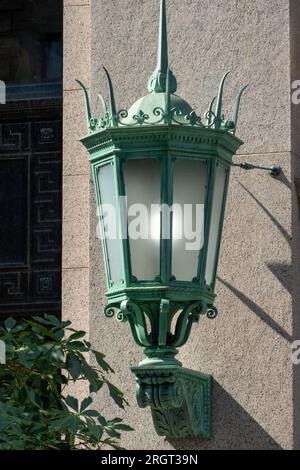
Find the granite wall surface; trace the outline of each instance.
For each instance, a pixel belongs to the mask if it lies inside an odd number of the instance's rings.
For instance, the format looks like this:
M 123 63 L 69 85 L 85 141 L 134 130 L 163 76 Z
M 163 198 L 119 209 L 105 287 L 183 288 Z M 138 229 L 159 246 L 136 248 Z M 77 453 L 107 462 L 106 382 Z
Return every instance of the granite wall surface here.
M 300 448 L 300 405 L 299 400 L 300 366 L 294 368 L 291 359 L 291 345 L 294 339 L 300 339 L 299 276 L 300 257 L 299 210 L 294 181 L 300 179 L 299 150 L 299 108 L 291 104 L 291 81 L 300 78 L 300 38 L 299 34 L 300 6 L 297 0 L 168 0 L 168 12 L 170 61 L 179 84 L 178 93 L 202 114 L 216 91 L 221 77 L 226 70 L 233 70 L 225 91 L 228 110 L 240 85 L 251 82 L 243 100 L 238 135 L 245 143 L 236 160 L 265 165 L 280 164 L 285 172 L 279 179 L 273 179 L 263 172 L 244 172 L 236 168 L 232 174 L 219 269 L 217 292 L 220 315 L 214 322 L 203 320 L 195 326 L 188 343 L 179 354 L 185 367 L 213 375 L 213 437 L 212 441 L 192 440 L 167 440 L 155 434 L 149 411 L 138 409 L 135 400 L 135 381 L 128 368 L 141 360 L 142 352 L 133 342 L 127 325 L 121 326 L 103 316 L 105 284 L 103 263 L 100 245 L 96 237 L 96 213 L 87 156 L 77 139 L 86 132 L 82 96 L 73 79 L 79 78 L 90 86 L 94 97 L 100 90 L 107 97 L 107 89 L 102 66 L 108 66 L 114 81 L 118 108 L 127 107 L 147 92 L 147 81 L 156 64 L 159 0 L 65 0 L 64 157 L 64 244 L 63 267 L 63 314 L 89 333 L 93 346 L 106 353 L 116 372 L 115 381 L 123 390 L 131 406 L 124 413 L 126 421 L 135 428 L 134 432 L 124 436 L 122 444 L 129 449 L 285 449 Z M 109 416 L 118 415 L 105 392 L 96 398 L 99 407 Z

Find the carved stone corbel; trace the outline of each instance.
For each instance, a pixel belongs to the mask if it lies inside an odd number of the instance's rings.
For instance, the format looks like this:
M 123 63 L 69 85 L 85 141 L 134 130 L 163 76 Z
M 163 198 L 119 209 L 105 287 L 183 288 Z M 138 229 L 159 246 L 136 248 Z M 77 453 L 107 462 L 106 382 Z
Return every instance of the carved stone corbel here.
M 132 367 L 132 371 L 135 375 L 137 379 L 137 399 L 138 403 L 141 408 L 150 407 L 155 428 L 158 434 L 170 438 L 185 438 L 194 437 L 211 439 L 211 396 L 212 380 L 211 376 L 206 375 L 199 373 L 177 366 L 157 366 L 153 367 L 149 366 Z

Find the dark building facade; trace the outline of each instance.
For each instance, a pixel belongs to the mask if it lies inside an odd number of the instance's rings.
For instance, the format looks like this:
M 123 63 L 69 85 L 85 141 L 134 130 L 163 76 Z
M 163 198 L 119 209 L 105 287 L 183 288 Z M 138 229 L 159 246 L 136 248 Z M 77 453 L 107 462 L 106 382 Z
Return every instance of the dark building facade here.
M 24 317 L 36 313 L 52 312 L 60 316 L 61 304 L 61 197 L 62 187 L 61 178 L 62 156 L 62 27 L 63 17 L 61 0 L 18 0 L 12 1 L 0 0 L 0 77 L 6 88 L 6 104 L 0 104 L 0 307 L 0 319 L 11 315 Z

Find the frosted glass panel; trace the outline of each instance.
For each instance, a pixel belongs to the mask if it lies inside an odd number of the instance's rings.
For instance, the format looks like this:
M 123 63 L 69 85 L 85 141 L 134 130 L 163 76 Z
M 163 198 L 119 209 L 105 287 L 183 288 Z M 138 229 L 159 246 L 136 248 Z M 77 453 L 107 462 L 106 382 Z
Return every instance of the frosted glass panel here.
M 224 194 L 226 182 L 226 170 L 223 166 L 219 165 L 216 170 L 216 175 L 212 209 L 212 214 L 210 231 L 208 248 L 206 270 L 206 282 L 209 286 L 214 283 L 215 267 L 217 260 L 217 254 L 219 247 L 220 232 L 219 234 L 221 219 L 223 206 Z
M 203 247 L 204 239 L 204 209 L 206 191 L 207 173 L 207 163 L 199 160 L 179 159 L 174 162 L 173 201 L 172 236 L 172 274 L 179 281 L 187 281 L 191 282 L 198 274 L 198 265 L 200 253 Z
M 114 168 L 112 164 L 106 164 L 108 165 L 101 166 L 98 171 L 98 180 L 99 184 L 102 210 L 101 208 L 102 230 L 105 240 L 111 282 L 116 284 L 123 280 L 121 258 L 121 244 L 119 227 L 117 209 L 117 203 L 115 187 Z
M 124 173 L 125 191 L 127 198 L 128 220 L 128 229 L 130 245 L 132 275 L 139 280 L 153 280 L 160 275 L 160 229 L 161 225 L 160 214 L 160 161 L 156 159 L 139 159 L 135 160 L 129 160 L 124 163 Z

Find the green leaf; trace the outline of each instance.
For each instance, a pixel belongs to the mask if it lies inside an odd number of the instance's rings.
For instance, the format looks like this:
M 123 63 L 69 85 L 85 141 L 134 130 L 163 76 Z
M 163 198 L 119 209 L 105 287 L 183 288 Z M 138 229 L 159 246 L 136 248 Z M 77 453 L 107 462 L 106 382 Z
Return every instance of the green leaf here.
M 26 349 L 22 349 L 22 350 L 17 351 L 17 355 L 18 361 L 21 365 L 28 369 L 31 369 L 33 365 L 34 360 L 30 359 L 30 357 L 29 357 Z
M 83 412 L 82 415 L 88 417 L 99 417 L 99 412 L 95 410 L 87 410 Z
M 90 383 L 90 384 L 97 385 L 100 380 L 98 374 L 87 362 L 83 356 L 82 357 L 81 361 L 82 367 L 82 372 L 85 377 Z
M 57 418 L 58 419 L 53 419 L 49 427 L 50 432 L 59 431 L 61 432 L 68 427 L 68 424 L 70 415 L 65 415 L 65 416 Z
M 93 350 L 92 352 L 94 353 L 96 360 L 98 364 L 104 371 L 109 372 L 114 372 L 113 370 L 108 363 L 104 360 L 105 356 L 105 355 L 97 351 Z
M 90 351 L 89 350 L 84 344 L 83 342 L 77 341 L 72 341 L 67 344 L 67 348 L 75 351 L 86 352 Z
M 15 333 L 19 333 L 26 330 L 28 327 L 25 323 L 22 323 L 18 324 L 10 331 L 15 334 Z
M 29 399 L 35 406 L 39 408 L 41 407 L 41 403 L 40 399 L 37 395 L 36 391 L 32 390 L 34 389 L 29 389 L 27 386 L 26 389 L 27 395 Z
M 106 417 L 104 417 L 100 415 L 98 418 L 98 422 L 103 426 L 106 426 L 107 422 L 105 418 Z
M 37 316 L 33 316 L 32 319 L 37 322 L 41 324 L 48 325 L 46 326 L 53 325 L 48 321 L 46 320 L 42 317 Z
M 92 397 L 85 397 L 80 404 L 73 396 L 61 397 L 60 391 L 62 384 L 66 384 L 71 376 L 75 382 L 82 379 L 87 381 L 91 392 L 96 392 L 106 383 L 114 400 L 121 406 L 126 403 L 121 392 L 106 380 L 104 373 L 112 370 L 105 360 L 104 354 L 94 350 L 96 366 L 90 366 L 83 352 L 91 352 L 91 344 L 84 339 L 84 332 L 69 328 L 71 322 L 61 322 L 54 315 L 37 316 L 20 324 L 13 319 L 7 320 L 0 329 L 0 337 L 6 342 L 9 367 L 4 366 L 0 368 L 0 450 L 21 448 L 25 450 L 64 449 L 73 450 L 77 436 L 87 449 L 100 448 L 104 442 L 115 449 L 119 448 L 118 441 L 121 432 L 131 430 L 129 426 L 125 425 L 119 417 L 107 422 L 98 411 L 89 409 L 92 405 Z M 64 436 L 61 441 L 60 435 Z
M 6 327 L 7 331 L 11 331 L 14 327 L 16 325 L 16 321 L 12 318 L 9 318 L 4 321 L 5 329 Z
M 90 381 L 89 390 L 90 394 L 95 393 L 96 393 L 103 387 L 104 383 L 103 381 L 99 379 L 99 380 L 91 382 Z
M 107 425 L 110 425 L 108 426 L 118 424 L 123 422 L 123 419 L 119 418 L 115 418 L 107 422 Z
M 27 321 L 28 324 L 32 327 L 32 331 L 34 332 L 41 333 L 43 336 L 48 337 L 52 339 L 56 342 L 58 342 L 60 338 L 57 337 L 53 332 L 49 330 L 45 327 L 37 323 L 31 321 Z
M 117 430 L 129 432 L 130 431 L 134 431 L 134 429 L 128 425 L 122 424 L 118 424 L 114 426 Z
M 106 427 L 105 429 L 107 433 L 110 437 L 119 439 L 121 436 L 119 432 L 117 432 L 115 428 Z
M 65 357 L 64 352 L 61 347 L 61 346 L 58 345 L 54 347 L 51 352 L 51 357 L 54 361 L 60 365 L 63 365 L 64 363 Z
M 96 439 L 98 441 L 100 440 L 103 434 L 103 427 L 95 424 L 93 421 L 89 420 L 88 419 L 87 424 L 88 429 L 90 432 Z
M 83 426 L 83 424 L 78 416 L 72 415 L 68 417 L 67 423 L 68 427 L 68 431 L 70 431 L 74 434 L 76 434 Z
M 78 401 L 75 397 L 69 396 L 68 396 L 64 398 L 65 403 L 72 409 L 77 412 L 78 412 L 79 408 Z
M 64 385 L 68 384 L 68 380 L 66 376 L 62 375 L 58 376 L 56 376 L 55 381 L 59 384 Z M 50 378 L 51 378 L 50 374 L 49 377 Z
M 86 332 L 82 331 L 78 331 L 74 333 L 67 339 L 70 341 L 79 339 L 85 336 L 86 336 Z
M 114 401 L 120 408 L 124 408 L 124 402 L 123 393 L 116 387 L 112 384 L 108 382 L 107 385 L 108 386 L 110 395 Z
M 63 329 L 65 329 L 73 323 L 70 321 L 62 321 L 60 327 Z
M 30 344 L 18 350 L 15 351 L 18 353 L 22 353 L 24 358 L 25 358 L 26 355 L 26 360 L 30 362 L 34 362 L 41 354 L 41 352 L 35 344 Z
M 82 372 L 82 367 L 80 359 L 73 353 L 68 353 L 67 355 L 66 362 L 66 366 L 67 370 L 70 374 L 74 382 L 79 378 Z
M 60 340 L 64 340 L 63 339 L 65 335 L 65 333 L 64 329 L 60 328 L 59 329 L 55 329 L 55 334 Z
M 56 316 L 47 314 L 44 315 L 44 316 L 46 320 L 48 320 L 50 324 L 56 327 L 60 327 L 61 325 L 61 323 Z
M 91 397 L 88 397 L 82 401 L 80 408 L 80 413 L 81 413 L 88 408 L 93 401 Z

